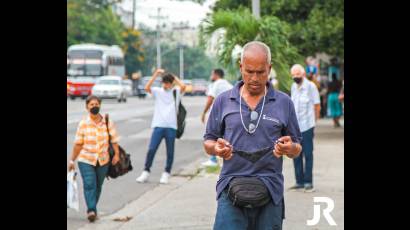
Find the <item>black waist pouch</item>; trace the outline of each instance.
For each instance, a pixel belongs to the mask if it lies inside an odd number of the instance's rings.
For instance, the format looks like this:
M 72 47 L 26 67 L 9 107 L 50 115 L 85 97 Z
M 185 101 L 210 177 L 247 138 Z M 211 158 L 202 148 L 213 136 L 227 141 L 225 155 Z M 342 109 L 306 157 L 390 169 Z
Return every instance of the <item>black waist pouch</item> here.
M 270 193 L 265 185 L 259 178 L 255 177 L 235 177 L 230 181 L 227 194 L 229 198 L 232 202 L 234 206 L 241 207 L 252 208 L 259 207 L 263 206 L 268 203 L 271 199 Z

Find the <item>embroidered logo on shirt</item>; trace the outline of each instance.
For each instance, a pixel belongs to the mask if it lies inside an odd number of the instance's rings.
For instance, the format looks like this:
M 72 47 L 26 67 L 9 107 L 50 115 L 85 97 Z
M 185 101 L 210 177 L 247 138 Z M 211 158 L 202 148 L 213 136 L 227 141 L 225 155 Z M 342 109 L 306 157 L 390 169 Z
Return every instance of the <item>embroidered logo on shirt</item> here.
M 263 115 L 262 119 L 272 121 L 276 123 L 280 124 L 279 120 L 278 120 L 274 118 L 272 118 L 268 116 L 265 115 L 267 114 L 263 114 Z

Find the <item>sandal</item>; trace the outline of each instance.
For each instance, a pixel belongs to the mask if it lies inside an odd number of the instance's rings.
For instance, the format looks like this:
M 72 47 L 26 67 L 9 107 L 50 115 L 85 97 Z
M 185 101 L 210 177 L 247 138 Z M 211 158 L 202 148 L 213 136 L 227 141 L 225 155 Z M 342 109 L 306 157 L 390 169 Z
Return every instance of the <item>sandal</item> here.
M 96 220 L 96 216 L 95 212 L 92 211 L 88 213 L 88 219 L 90 222 L 94 222 Z

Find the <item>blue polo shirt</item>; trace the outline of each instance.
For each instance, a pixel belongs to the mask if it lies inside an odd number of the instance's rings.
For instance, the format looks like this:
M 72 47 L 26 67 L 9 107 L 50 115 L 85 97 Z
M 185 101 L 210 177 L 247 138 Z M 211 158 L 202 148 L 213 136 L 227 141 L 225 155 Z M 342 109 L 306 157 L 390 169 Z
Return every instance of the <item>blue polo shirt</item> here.
M 225 92 L 218 96 L 215 100 L 207 123 L 206 132 L 204 136 L 204 140 L 216 140 L 219 138 L 223 138 L 233 145 L 234 155 L 230 160 L 224 160 L 223 166 L 216 187 L 217 195 L 217 199 L 233 177 L 238 176 L 254 176 L 260 178 L 268 188 L 275 206 L 283 199 L 283 176 L 282 171 L 283 159 L 275 157 L 272 152 L 274 141 L 283 136 L 291 136 L 293 142 L 300 143 L 302 138 L 298 124 L 293 103 L 289 96 L 282 92 L 273 89 L 272 85 L 267 83 L 268 88 L 263 113 L 257 130 L 252 134 L 246 132 L 243 127 L 240 116 L 239 107 L 240 87 L 245 83 L 241 80 L 232 89 Z M 270 154 L 267 154 L 254 163 L 236 154 L 235 151 L 256 152 L 259 150 L 270 148 Z M 248 128 L 250 121 L 250 115 L 251 111 L 244 100 L 242 100 L 242 112 L 244 124 Z M 261 114 L 262 98 L 256 108 L 256 111 Z

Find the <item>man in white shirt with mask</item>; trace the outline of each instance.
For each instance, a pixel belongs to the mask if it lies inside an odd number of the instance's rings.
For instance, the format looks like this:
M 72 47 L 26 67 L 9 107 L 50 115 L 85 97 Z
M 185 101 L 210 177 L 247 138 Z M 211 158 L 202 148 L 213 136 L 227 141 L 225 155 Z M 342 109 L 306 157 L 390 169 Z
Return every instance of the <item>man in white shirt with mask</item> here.
M 302 136 L 302 151 L 299 156 L 293 159 L 295 170 L 296 184 L 289 189 L 291 190 L 298 190 L 304 188 L 305 192 L 314 192 L 313 183 L 313 143 L 315 122 L 320 116 L 320 98 L 318 90 L 315 84 L 307 79 L 305 69 L 299 64 L 294 64 L 291 69 L 291 74 L 294 82 L 291 87 L 291 98 L 294 104 L 297 118 Z M 305 163 L 302 163 L 304 159 Z

